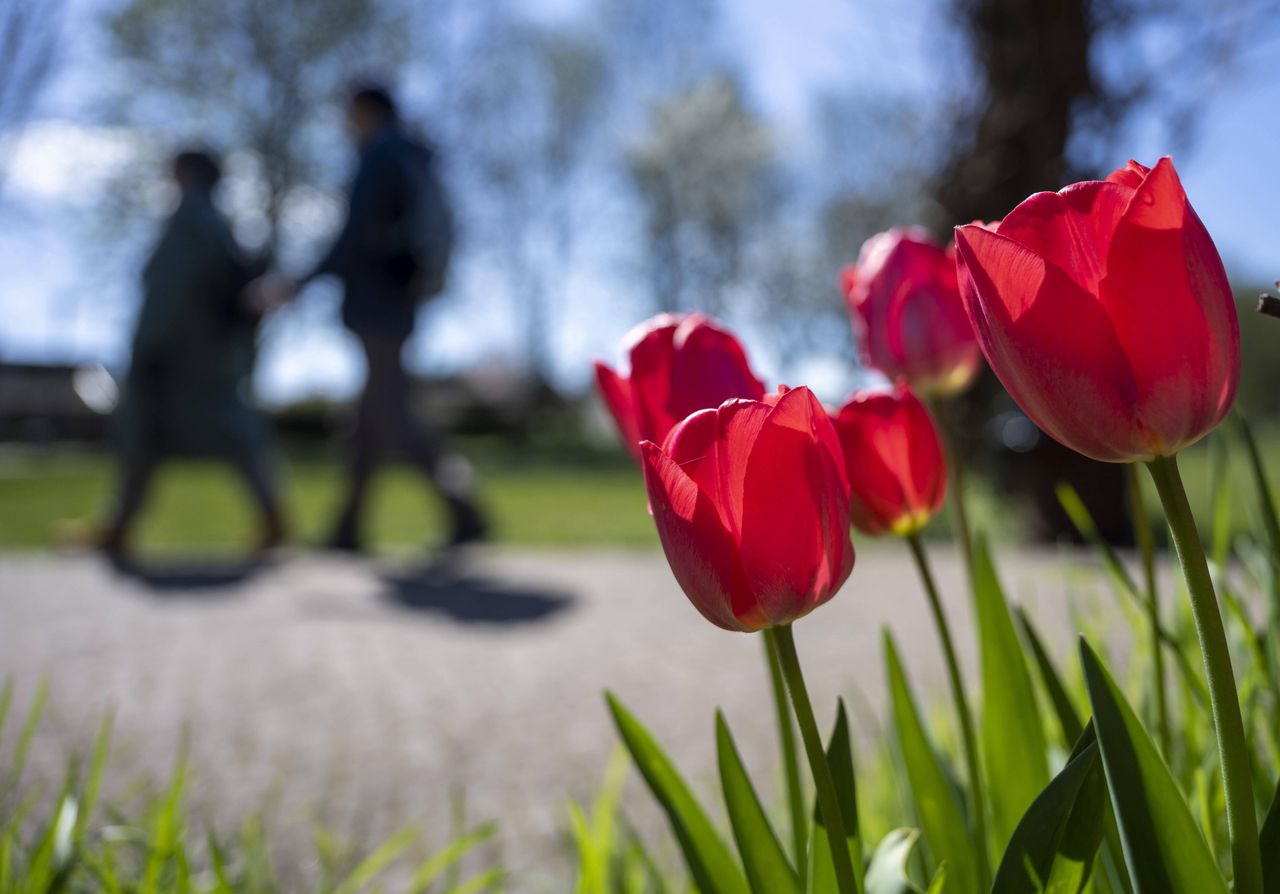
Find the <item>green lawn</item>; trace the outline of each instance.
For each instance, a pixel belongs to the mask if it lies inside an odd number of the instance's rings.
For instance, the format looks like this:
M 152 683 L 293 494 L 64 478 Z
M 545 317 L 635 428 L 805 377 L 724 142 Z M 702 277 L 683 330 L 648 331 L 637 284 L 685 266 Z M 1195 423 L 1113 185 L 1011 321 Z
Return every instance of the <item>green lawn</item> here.
M 570 545 L 648 547 L 656 544 L 639 470 L 619 457 L 583 455 L 575 460 L 540 457 L 525 459 L 504 450 L 475 448 L 480 487 L 493 518 L 498 541 L 533 546 Z M 42 549 L 54 545 L 65 520 L 90 518 L 108 497 L 112 472 L 110 458 L 100 453 L 67 449 L 10 450 L 0 453 L 0 547 Z M 138 530 L 138 547 L 151 552 L 197 548 L 231 552 L 249 541 L 253 531 L 253 510 L 237 477 L 223 465 L 197 461 L 175 461 L 165 466 Z M 401 550 L 419 547 L 440 537 L 442 521 L 438 503 L 426 484 L 407 468 L 393 467 L 380 474 L 374 492 L 367 536 L 380 548 Z M 312 451 L 290 451 L 285 458 L 286 499 L 296 541 L 320 543 L 343 490 L 338 460 Z
M 561 453 L 547 448 L 521 450 L 487 441 L 467 441 L 460 448 L 475 460 L 482 493 L 493 517 L 497 541 L 523 546 L 656 547 L 657 540 L 647 513 L 641 472 L 623 454 L 574 450 Z M 112 471 L 110 458 L 102 453 L 67 448 L 35 449 L 0 449 L 0 548 L 45 549 L 57 544 L 59 528 L 65 521 L 90 518 L 107 498 Z M 147 551 L 207 550 L 230 553 L 251 541 L 253 514 L 238 479 L 216 462 L 176 461 L 165 467 L 139 530 L 138 547 Z M 375 490 L 368 535 L 379 550 L 417 549 L 441 536 L 440 508 L 426 485 L 410 469 L 394 467 L 382 473 Z M 342 481 L 336 456 L 310 447 L 285 453 L 285 492 L 298 543 L 320 543 L 340 497 Z M 997 540 L 1018 540 L 1018 519 L 983 482 L 971 476 L 970 509 L 976 526 Z M 1180 460 L 1192 504 L 1205 531 L 1211 523 L 1209 450 L 1203 443 L 1186 452 Z M 1251 529 L 1257 517 L 1256 498 L 1242 450 L 1232 449 L 1230 519 L 1236 534 Z M 1280 495 L 1280 426 L 1260 427 L 1257 433 L 1276 493 Z M 1146 488 L 1152 526 L 1163 526 L 1152 486 Z M 929 528 L 929 536 L 946 537 L 947 513 Z

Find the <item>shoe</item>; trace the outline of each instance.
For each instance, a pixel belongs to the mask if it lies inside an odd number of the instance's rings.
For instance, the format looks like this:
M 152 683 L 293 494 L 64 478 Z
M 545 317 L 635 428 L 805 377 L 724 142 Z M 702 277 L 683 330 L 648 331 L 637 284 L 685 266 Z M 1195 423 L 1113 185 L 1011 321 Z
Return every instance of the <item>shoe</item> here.
M 450 534 L 444 545 L 448 549 L 485 541 L 489 535 L 489 524 L 477 506 L 469 500 L 458 498 L 449 500 L 452 522 Z
M 324 549 L 331 551 L 355 554 L 364 553 L 364 546 L 352 530 L 340 527 L 324 542 Z
M 273 551 L 283 545 L 288 539 L 288 527 L 281 516 L 275 513 L 271 513 L 264 518 L 264 523 L 259 535 L 253 547 L 254 554 L 259 555 Z

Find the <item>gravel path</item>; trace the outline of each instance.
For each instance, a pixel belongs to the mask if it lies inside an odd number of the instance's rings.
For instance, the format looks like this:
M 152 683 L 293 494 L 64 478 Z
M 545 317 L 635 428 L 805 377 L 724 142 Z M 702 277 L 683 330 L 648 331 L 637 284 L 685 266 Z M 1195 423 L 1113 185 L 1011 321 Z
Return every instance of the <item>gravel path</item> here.
M 514 890 L 555 891 L 554 873 L 562 870 L 566 799 L 591 797 L 615 740 L 600 693 L 611 688 L 647 723 L 691 778 L 702 783 L 714 778 L 712 711 L 722 706 L 762 784 L 771 782 L 776 761 L 760 638 L 721 631 L 702 621 L 678 591 L 660 554 L 647 552 L 520 552 L 498 549 L 476 553 L 451 570 L 296 555 L 249 575 L 230 567 L 167 567 L 142 578 L 120 575 L 92 557 L 8 556 L 0 559 L 0 677 L 15 681 L 19 710 L 47 675 L 52 705 L 33 758 L 33 772 L 55 775 L 72 749 L 84 748 L 104 711 L 116 712 L 115 783 L 143 774 L 163 779 L 185 729 L 191 732 L 193 765 L 199 770 L 190 795 L 196 813 L 224 825 L 261 806 L 274 786 L 281 792 L 282 848 L 305 847 L 302 818 L 316 816 L 355 840 L 374 839 L 413 818 L 440 832 L 450 812 L 450 792 L 465 792 L 469 817 L 502 819 L 502 857 L 524 876 Z M 838 692 L 852 696 L 860 734 L 869 735 L 883 706 L 880 629 L 888 624 L 900 641 L 916 688 L 942 698 L 942 667 L 922 594 L 906 551 L 885 543 L 862 551 L 852 580 L 833 602 L 797 625 L 797 639 L 818 709 L 828 713 Z M 1044 552 L 1007 554 L 1000 570 L 1012 599 L 1029 604 L 1060 657 L 1070 648 L 1073 632 L 1066 590 L 1106 602 L 1094 576 L 1061 574 L 1069 555 Z M 972 640 L 958 557 L 938 548 L 936 567 L 973 680 Z M 643 822 L 647 798 L 632 797 Z

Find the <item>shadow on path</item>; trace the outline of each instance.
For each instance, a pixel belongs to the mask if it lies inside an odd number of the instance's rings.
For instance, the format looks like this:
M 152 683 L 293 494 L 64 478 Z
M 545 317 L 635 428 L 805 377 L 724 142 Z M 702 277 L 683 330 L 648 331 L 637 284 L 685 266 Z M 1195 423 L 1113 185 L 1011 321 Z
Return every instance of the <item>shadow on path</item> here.
M 111 562 L 111 566 L 117 574 L 138 582 L 158 596 L 181 598 L 199 598 L 234 595 L 234 588 L 271 566 L 266 560 L 198 559 L 170 559 L 140 562 L 133 560 L 119 559 Z
M 434 563 L 422 567 L 384 574 L 381 578 L 389 586 L 383 597 L 396 607 L 415 611 L 440 613 L 460 623 L 497 624 L 517 624 L 542 622 L 571 608 L 576 598 L 567 593 L 519 585 L 460 570 L 447 563 Z

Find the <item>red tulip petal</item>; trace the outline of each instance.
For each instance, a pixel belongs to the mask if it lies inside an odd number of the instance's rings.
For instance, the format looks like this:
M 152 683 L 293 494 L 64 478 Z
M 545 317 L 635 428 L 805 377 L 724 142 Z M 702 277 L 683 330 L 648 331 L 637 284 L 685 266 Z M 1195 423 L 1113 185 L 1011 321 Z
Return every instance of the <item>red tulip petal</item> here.
M 858 273 L 857 268 L 853 265 L 846 265 L 840 270 L 839 279 L 841 294 L 848 298 L 854 291 L 857 285 L 858 279 Z
M 1238 318 L 1229 283 L 1213 241 L 1190 206 L 1170 159 L 1160 159 L 1135 192 L 1116 230 L 1099 296 L 1130 359 L 1136 380 L 1140 421 L 1149 432 L 1151 453 L 1167 456 L 1204 434 L 1224 417 L 1232 402 L 1238 377 Z
M 1134 189 L 1138 188 L 1151 169 L 1131 159 L 1124 167 L 1117 169 L 1107 176 L 1107 181 L 1121 184 Z
M 836 421 L 841 437 L 850 489 L 850 511 L 853 525 L 865 533 L 876 535 L 886 533 L 901 514 L 906 499 L 900 470 L 890 462 L 906 454 L 905 434 L 894 423 L 895 409 L 893 397 L 884 393 L 864 393 L 854 397 L 839 412 Z
M 956 230 L 958 256 L 962 265 L 966 306 L 991 367 L 1027 415 L 1047 433 L 1074 450 L 1103 461 L 1128 461 L 1147 452 L 1142 437 L 1132 422 L 1135 394 L 1133 372 L 1107 315 L 1097 300 L 1060 268 L 1007 237 L 967 225 Z
M 684 417 L 674 417 L 668 409 L 672 381 L 671 372 L 674 333 L 677 325 L 674 318 L 662 317 L 662 324 L 636 334 L 629 352 L 630 362 L 630 381 L 638 432 L 642 438 L 661 442 L 674 424 Z
M 748 606 L 752 604 L 735 545 L 720 522 L 717 510 L 689 476 L 655 444 L 646 440 L 641 446 L 645 481 L 660 541 L 677 582 L 698 611 L 713 624 L 728 630 L 746 631 L 759 628 L 740 620 L 734 609 L 735 602 Z
M 909 389 L 900 388 L 897 393 L 864 392 L 854 396 L 841 410 L 836 421 L 844 447 L 851 488 L 850 510 L 855 526 L 869 534 L 898 533 L 903 524 L 922 525 L 939 509 L 945 492 L 946 472 L 941 444 L 935 427 L 926 409 Z
M 1113 182 L 1087 181 L 1069 186 L 1057 193 L 1041 192 L 1026 199 L 1003 219 L 997 232 L 1057 266 L 1088 292 L 1096 293 L 1097 283 L 1105 276 L 1107 256 L 1113 233 L 1133 194 L 1132 188 Z
M 853 548 L 849 540 L 848 500 L 838 462 L 814 434 L 817 426 L 831 427 L 824 411 L 808 389 L 798 388 L 780 397 L 754 444 L 747 472 L 739 553 L 763 615 L 773 624 L 789 623 L 832 597 L 847 577 L 853 566 Z
M 666 410 L 673 419 L 682 419 L 697 410 L 718 406 L 727 400 L 738 398 L 758 401 L 765 395 L 764 385 L 752 372 L 744 349 L 735 336 L 713 324 L 701 315 L 692 315 L 679 326 L 673 336 L 673 353 L 671 363 L 671 380 L 679 385 L 668 394 Z
M 640 456 L 639 443 L 641 437 L 637 427 L 629 382 L 605 364 L 598 362 L 594 363 L 598 390 L 615 422 L 625 446 L 638 460 Z

